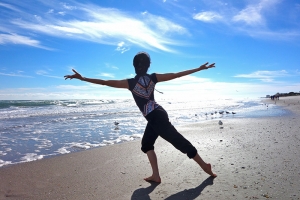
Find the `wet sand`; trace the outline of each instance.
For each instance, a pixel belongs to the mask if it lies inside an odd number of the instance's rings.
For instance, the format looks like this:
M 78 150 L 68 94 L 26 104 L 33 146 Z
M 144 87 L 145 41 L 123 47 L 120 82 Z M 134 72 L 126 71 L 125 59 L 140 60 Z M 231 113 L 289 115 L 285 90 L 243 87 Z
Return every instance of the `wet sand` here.
M 175 149 L 170 144 L 159 138 L 155 146 L 158 159 L 162 182 L 161 184 L 150 184 L 142 179 L 152 174 L 146 155 L 140 151 L 140 141 L 136 141 L 63 155 L 32 162 L 19 164 L 0 168 L 0 199 L 70 199 L 74 200 L 91 199 L 123 199 L 167 199 L 171 200 L 192 199 L 300 199 L 300 117 L 300 97 L 283 97 L 275 104 L 293 112 L 291 116 L 244 119 L 223 119 L 223 126 L 219 125 L 217 120 L 203 122 L 187 126 L 177 127 L 180 132 L 193 143 L 201 157 L 212 164 L 214 173 L 219 176 L 213 179 L 203 172 L 195 162 Z M 264 98 L 266 105 L 276 102 Z

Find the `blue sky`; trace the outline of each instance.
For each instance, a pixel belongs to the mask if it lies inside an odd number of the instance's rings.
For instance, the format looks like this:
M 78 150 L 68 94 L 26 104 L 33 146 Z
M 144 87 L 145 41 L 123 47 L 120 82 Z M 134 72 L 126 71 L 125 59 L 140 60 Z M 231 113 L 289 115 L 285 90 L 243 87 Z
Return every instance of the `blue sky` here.
M 207 98 L 238 97 L 246 98 L 263 96 L 280 92 L 300 92 L 300 86 L 300 2 L 296 0 L 230 0 L 226 1 L 204 0 L 125 0 L 77 1 L 1 0 L 0 5 L 0 100 L 19 99 L 76 99 L 131 98 L 130 92 L 123 89 L 117 89 L 91 84 L 77 80 L 64 80 L 63 75 L 72 74 L 71 69 L 74 68 L 84 76 L 103 79 L 125 79 L 135 76 L 131 60 L 138 51 L 147 51 L 151 57 L 151 66 L 148 73 L 158 73 L 175 72 L 197 67 L 206 62 L 216 62 L 216 68 L 211 69 L 164 83 L 159 83 L 156 88 L 165 94 L 156 94 L 156 98 L 170 98 L 183 97 L 191 99 L 196 97 Z

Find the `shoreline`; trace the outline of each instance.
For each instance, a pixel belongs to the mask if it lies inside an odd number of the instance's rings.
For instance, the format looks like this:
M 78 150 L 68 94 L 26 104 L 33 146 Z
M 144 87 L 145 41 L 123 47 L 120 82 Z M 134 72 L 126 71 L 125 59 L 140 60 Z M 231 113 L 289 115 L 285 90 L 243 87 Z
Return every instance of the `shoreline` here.
M 138 121 L 142 121 L 142 125 L 136 126 L 134 120 L 127 120 L 127 117 L 121 117 L 124 119 L 114 119 L 110 116 L 107 121 L 97 115 L 90 119 L 86 118 L 83 120 L 76 120 L 78 117 L 76 113 L 73 117 L 76 127 L 71 126 L 71 117 L 67 115 L 58 116 L 50 118 L 43 116 L 39 119 L 33 117 L 28 120 L 21 120 L 20 124 L 15 120 L 15 126 L 4 127 L 3 136 L 7 135 L 8 137 L 1 138 L 5 145 L 0 151 L 0 167 L 7 167 L 11 165 L 34 161 L 35 160 L 45 159 L 63 154 L 76 152 L 94 148 L 117 144 L 142 138 L 143 127 L 146 122 L 138 112 Z M 235 101 L 234 103 L 229 100 L 229 107 L 221 101 L 217 104 L 208 105 L 205 111 L 201 105 L 191 104 L 191 108 L 185 107 L 181 107 L 177 110 L 172 107 L 166 106 L 171 120 L 175 128 L 189 124 L 205 122 L 209 120 L 222 120 L 230 118 L 259 118 L 267 116 L 272 116 L 289 115 L 289 111 L 285 110 L 281 110 L 276 106 L 269 106 L 269 110 L 260 100 L 256 99 L 248 100 L 241 100 L 243 106 L 239 106 L 239 102 Z M 121 126 L 111 126 L 116 120 L 120 120 Z M 26 134 L 22 134 L 18 127 L 23 127 Z M 224 114 L 217 113 L 222 110 Z M 64 119 L 69 122 L 64 124 Z M 84 130 L 81 128 L 90 126 Z M 103 120 L 104 124 L 98 124 L 102 122 Z M 59 119 L 59 123 L 55 122 Z M 7 124 L 11 124 L 9 120 Z M 66 128 L 62 129 L 63 125 Z M 177 103 L 177 106 L 181 103 Z M 238 114 L 232 114 L 233 112 Z
M 275 104 L 292 111 L 295 115 L 284 117 L 222 119 L 223 123 L 222 129 L 215 120 L 176 127 L 198 150 L 200 156 L 207 162 L 211 162 L 214 172 L 219 176 L 213 180 L 206 174 L 191 160 L 159 137 L 155 146 L 162 180 L 161 185 L 146 183 L 143 178 L 151 175 L 151 169 L 145 154 L 141 152 L 139 140 L 57 156 L 35 161 L 8 166 L 0 169 L 1 180 L 6 180 L 0 182 L 0 199 L 12 198 L 17 199 L 183 199 L 258 199 L 272 198 L 285 199 L 300 199 L 300 183 L 298 179 L 300 172 L 299 143 L 300 139 L 299 133 L 300 98 L 289 98 L 283 97 Z M 272 100 L 266 99 L 265 103 L 272 104 Z

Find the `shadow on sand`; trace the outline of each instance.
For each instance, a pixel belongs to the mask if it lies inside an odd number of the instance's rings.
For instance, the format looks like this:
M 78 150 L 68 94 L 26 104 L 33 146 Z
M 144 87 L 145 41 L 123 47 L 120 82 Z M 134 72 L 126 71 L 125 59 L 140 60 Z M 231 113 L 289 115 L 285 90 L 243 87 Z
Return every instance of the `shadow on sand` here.
M 193 199 L 197 198 L 206 187 L 213 184 L 214 177 L 210 177 L 205 180 L 198 186 L 196 188 L 186 189 L 170 196 L 164 199 L 167 200 L 176 200 L 189 199 Z M 153 192 L 154 190 L 159 184 L 155 183 L 151 183 L 151 184 L 149 187 L 145 188 L 140 188 L 134 191 L 132 195 L 131 200 L 151 200 L 149 194 Z
M 158 183 L 152 183 L 151 181 L 151 185 L 149 187 L 145 188 L 140 188 L 134 191 L 132 195 L 131 200 L 151 200 L 150 196 L 148 195 L 160 184 Z

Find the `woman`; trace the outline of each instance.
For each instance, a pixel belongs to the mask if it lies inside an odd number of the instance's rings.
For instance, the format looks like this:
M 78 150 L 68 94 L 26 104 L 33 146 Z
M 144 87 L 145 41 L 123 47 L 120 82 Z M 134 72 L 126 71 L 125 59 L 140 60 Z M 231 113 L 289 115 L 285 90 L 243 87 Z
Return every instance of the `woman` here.
M 74 74 L 64 76 L 66 80 L 75 78 L 84 81 L 96 84 L 104 85 L 117 88 L 122 88 L 130 90 L 137 105 L 148 122 L 142 139 L 142 145 L 141 150 L 147 155 L 152 168 L 152 175 L 143 180 L 160 183 L 161 181 L 158 168 L 157 159 L 154 149 L 154 144 L 158 136 L 160 136 L 164 139 L 169 142 L 177 149 L 186 154 L 190 158 L 194 159 L 205 172 L 211 176 L 216 177 L 216 174 L 213 173 L 210 164 L 204 162 L 197 152 L 196 148 L 176 130 L 169 120 L 167 112 L 158 104 L 154 101 L 154 91 L 156 83 L 167 81 L 194 73 L 203 70 L 215 67 L 214 63 L 209 65 L 206 63 L 197 68 L 179 72 L 177 73 L 171 73 L 159 74 L 155 73 L 151 74 L 146 74 L 151 63 L 149 54 L 145 52 L 138 52 L 133 59 L 133 64 L 136 74 L 135 78 L 120 80 L 106 80 L 86 78 L 81 76 L 80 74 L 73 69 Z

